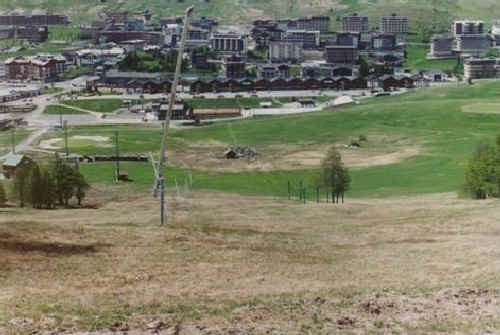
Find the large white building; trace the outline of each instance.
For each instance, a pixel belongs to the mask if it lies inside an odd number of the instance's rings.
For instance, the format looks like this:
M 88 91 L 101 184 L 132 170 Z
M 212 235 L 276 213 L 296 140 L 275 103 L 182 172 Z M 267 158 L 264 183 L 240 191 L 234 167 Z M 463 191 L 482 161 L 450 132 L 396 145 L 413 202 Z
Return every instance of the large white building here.
M 474 35 L 483 34 L 485 33 L 484 28 L 484 21 L 476 20 L 458 20 L 453 23 L 452 27 L 452 31 L 454 36 L 463 35 Z
M 382 16 L 380 20 L 380 30 L 382 33 L 405 34 L 409 33 L 409 21 L 407 16 L 402 16 L 397 14 L 393 14 L 389 16 Z
M 219 52 L 225 52 L 245 54 L 247 50 L 248 42 L 248 36 L 242 34 L 230 32 L 228 33 L 213 33 L 210 40 L 212 49 Z
M 288 41 L 270 41 L 269 46 L 269 57 L 271 61 L 280 62 L 288 61 L 297 62 L 303 60 L 303 46 L 302 42 L 298 41 Z

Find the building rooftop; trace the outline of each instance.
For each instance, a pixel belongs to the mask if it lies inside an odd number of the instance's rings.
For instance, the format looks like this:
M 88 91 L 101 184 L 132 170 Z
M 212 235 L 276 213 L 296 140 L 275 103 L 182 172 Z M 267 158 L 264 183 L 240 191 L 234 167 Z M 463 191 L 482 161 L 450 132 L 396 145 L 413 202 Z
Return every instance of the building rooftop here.
M 3 166 L 13 167 L 17 167 L 22 161 L 24 157 L 25 156 L 21 154 L 17 154 L 10 152 L 12 153 L 7 154 L 7 155 L 3 164 Z

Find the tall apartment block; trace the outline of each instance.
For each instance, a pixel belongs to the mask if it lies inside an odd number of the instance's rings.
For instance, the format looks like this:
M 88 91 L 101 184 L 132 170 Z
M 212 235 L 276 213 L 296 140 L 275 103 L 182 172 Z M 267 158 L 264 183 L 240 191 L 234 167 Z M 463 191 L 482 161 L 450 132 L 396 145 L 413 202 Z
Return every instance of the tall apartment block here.
M 247 36 L 242 34 L 234 33 L 213 33 L 210 40 L 212 49 L 218 52 L 238 53 L 245 54 L 247 50 Z
M 355 13 L 351 15 L 342 16 L 342 31 L 347 32 L 355 32 L 364 33 L 369 32 L 370 28 L 369 23 L 369 18 L 366 16 L 360 16 L 356 13 Z
M 482 34 L 486 33 L 484 31 L 484 23 L 483 21 L 471 20 L 463 20 L 459 21 L 455 21 L 452 26 L 452 31 L 454 36 L 463 35 Z

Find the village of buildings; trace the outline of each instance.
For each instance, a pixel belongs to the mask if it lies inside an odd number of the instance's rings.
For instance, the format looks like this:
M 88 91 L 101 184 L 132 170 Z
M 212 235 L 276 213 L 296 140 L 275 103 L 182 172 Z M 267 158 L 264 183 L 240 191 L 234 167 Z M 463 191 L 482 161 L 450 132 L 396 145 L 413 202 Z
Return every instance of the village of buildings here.
M 182 74 L 180 91 L 191 96 L 203 97 L 208 94 L 215 98 L 228 94 L 237 97 L 246 94 L 254 97 L 272 92 L 283 95 L 316 97 L 327 92 L 360 92 L 364 95 L 377 95 L 456 80 L 453 73 L 437 70 L 410 72 L 405 69 L 407 39 L 411 35 L 409 17 L 396 14 L 381 16 L 377 22 L 371 22 L 369 17 L 355 14 L 342 16 L 337 31 L 333 31 L 331 18 L 327 16 L 314 16 L 295 19 L 264 19 L 252 21 L 251 26 L 224 26 L 215 20 L 207 17 L 194 17 L 189 24 L 184 57 L 187 65 Z M 139 13 L 119 12 L 106 13 L 101 20 L 80 26 L 79 40 L 56 54 L 41 53 L 29 56 L 17 56 L 6 59 L 0 73 L 4 77 L 0 84 L 0 100 L 5 103 L 43 94 L 45 88 L 64 82 L 63 76 L 68 70 L 85 69 L 78 88 L 70 89 L 91 92 L 102 90 L 121 91 L 130 94 L 166 94 L 171 88 L 173 74 L 165 71 L 138 71 L 120 66 L 127 58 L 138 53 L 160 57 L 178 48 L 183 25 L 183 16 L 155 17 L 147 10 Z M 428 59 L 456 59 L 463 68 L 463 78 L 467 80 L 496 77 L 499 72 L 499 59 L 487 57 L 488 51 L 500 44 L 500 21 L 488 29 L 483 21 L 463 20 L 453 22 L 450 32 L 435 35 L 431 38 Z M 48 39 L 50 26 L 68 26 L 71 22 L 64 14 L 28 15 L 0 15 L 0 39 L 25 39 L 32 43 L 42 43 Z M 218 116 L 242 116 L 244 111 L 193 112 L 180 99 L 172 115 L 173 119 L 195 119 Z M 147 106 L 154 112 L 152 119 L 161 120 L 166 115 L 163 98 Z M 315 99 L 308 99 L 303 106 L 315 106 Z M 12 111 L 12 106 L 1 111 Z

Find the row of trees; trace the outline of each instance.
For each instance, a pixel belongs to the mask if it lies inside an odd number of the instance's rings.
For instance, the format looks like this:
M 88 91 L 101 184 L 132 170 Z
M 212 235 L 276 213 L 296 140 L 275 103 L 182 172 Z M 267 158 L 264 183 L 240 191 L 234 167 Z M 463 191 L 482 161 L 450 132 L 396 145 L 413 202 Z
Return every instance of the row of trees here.
M 351 180 L 348 169 L 344 165 L 342 161 L 340 152 L 334 147 L 330 148 L 322 162 L 322 172 L 319 184 L 327 188 L 332 193 L 332 202 L 338 203 L 340 197 L 343 203 L 345 194 L 349 188 Z
M 75 197 L 79 206 L 86 195 L 89 185 L 82 174 L 77 169 L 68 164 L 57 156 L 55 160 L 47 165 L 42 165 L 34 161 L 30 161 L 22 165 L 17 168 L 12 186 L 12 192 L 13 200 L 18 201 L 20 207 L 24 207 L 27 204 L 31 204 L 33 208 L 45 208 L 49 209 L 58 206 L 63 206 L 68 207 L 71 199 Z
M 136 51 L 127 54 L 127 56 L 118 64 L 118 68 L 123 71 L 155 72 L 166 72 L 171 73 L 175 71 L 178 53 L 177 50 L 170 50 L 166 52 L 150 52 L 152 53 Z M 188 68 L 188 62 L 184 59 L 182 65 L 182 71 Z

